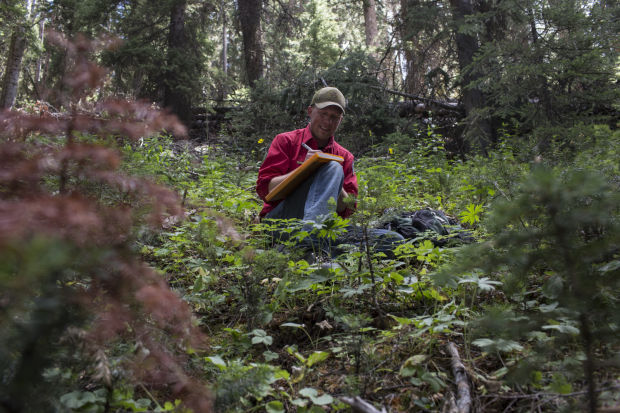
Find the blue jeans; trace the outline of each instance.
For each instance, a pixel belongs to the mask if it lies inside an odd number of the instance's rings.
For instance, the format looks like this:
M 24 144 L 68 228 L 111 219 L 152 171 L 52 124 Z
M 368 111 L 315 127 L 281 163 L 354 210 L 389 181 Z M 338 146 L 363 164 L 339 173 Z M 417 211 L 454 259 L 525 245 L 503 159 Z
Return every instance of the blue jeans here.
M 339 162 L 331 161 L 321 166 L 318 170 L 299 186 L 271 211 L 264 217 L 268 219 L 299 219 L 305 221 L 319 222 L 329 214 L 336 211 L 336 205 L 344 180 L 344 172 Z M 364 237 L 359 229 L 349 226 L 346 232 L 333 241 L 319 239 L 315 233 L 301 242 L 301 247 L 310 250 L 327 252 L 333 256 L 342 251 L 337 246 L 343 244 L 359 244 Z M 396 232 L 383 229 L 373 229 L 369 228 L 367 232 L 369 244 L 378 252 L 383 252 L 390 257 L 392 251 L 396 246 L 404 241 L 404 237 Z M 306 224 L 303 229 L 308 231 L 312 229 L 312 224 Z M 278 238 L 285 239 L 287 234 L 281 234 Z
M 288 219 L 295 218 L 307 221 L 316 221 L 319 217 L 336 211 L 336 203 L 344 181 L 344 173 L 340 163 L 334 161 L 330 161 L 319 168 L 271 211 L 264 217 L 270 219 Z M 334 201 L 333 205 L 329 201 L 332 197 Z

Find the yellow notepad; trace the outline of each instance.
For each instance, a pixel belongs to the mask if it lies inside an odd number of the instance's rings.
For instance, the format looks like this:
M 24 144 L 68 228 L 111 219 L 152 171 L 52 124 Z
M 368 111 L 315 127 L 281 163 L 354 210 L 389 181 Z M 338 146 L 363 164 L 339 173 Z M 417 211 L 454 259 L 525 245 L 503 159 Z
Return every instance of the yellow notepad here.
M 327 162 L 332 161 L 343 162 L 344 158 L 340 156 L 321 152 L 317 152 L 297 168 L 295 169 L 293 173 L 280 183 L 268 193 L 265 199 L 270 202 L 275 197 L 280 196 L 285 197 L 293 190 L 321 165 Z

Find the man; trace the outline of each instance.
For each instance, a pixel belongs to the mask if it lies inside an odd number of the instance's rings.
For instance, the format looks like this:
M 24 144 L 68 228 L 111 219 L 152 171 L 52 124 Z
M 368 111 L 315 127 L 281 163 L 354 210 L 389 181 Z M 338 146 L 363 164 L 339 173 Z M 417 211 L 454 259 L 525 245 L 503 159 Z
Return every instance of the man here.
M 276 199 L 271 202 L 265 202 L 260 216 L 273 219 L 296 218 L 305 220 L 316 221 L 319 216 L 334 212 L 329 200 L 333 198 L 336 203 L 336 212 L 343 217 L 347 217 L 353 213 L 353 209 L 347 206 L 345 201 L 349 196 L 358 194 L 357 179 L 353 170 L 354 156 L 334 140 L 334 135 L 342 120 L 346 105 L 344 95 L 335 87 L 325 87 L 315 93 L 307 110 L 310 122 L 306 128 L 280 134 L 275 137 L 258 174 L 257 193 L 264 200 L 267 194 L 294 171 L 298 166 L 315 153 L 320 151 L 341 156 L 345 159 L 341 164 L 335 161 L 331 161 L 322 166 L 311 176 L 284 199 Z
M 357 178 L 353 169 L 354 156 L 334 140 L 334 135 L 345 115 L 346 101 L 342 93 L 335 87 L 325 87 L 315 93 L 307 110 L 310 121 L 306 128 L 283 133 L 276 136 L 271 144 L 266 157 L 259 170 L 256 188 L 258 194 L 265 202 L 259 217 L 270 219 L 289 219 L 293 218 L 316 222 L 333 211 L 346 218 L 354 212 L 354 198 L 358 193 Z M 269 202 L 264 200 L 268 193 L 291 174 L 301 163 L 319 151 L 344 157 L 344 162 L 329 161 L 323 165 L 292 192 L 283 199 L 274 199 Z M 376 229 L 369 234 L 373 244 L 378 250 L 389 251 L 395 242 L 403 241 L 403 237 L 391 231 Z M 336 241 L 333 245 L 344 242 L 346 238 L 358 238 L 359 234 L 354 235 L 353 228 L 349 228 L 349 236 Z M 317 240 L 313 237 L 310 241 L 312 249 L 317 247 Z

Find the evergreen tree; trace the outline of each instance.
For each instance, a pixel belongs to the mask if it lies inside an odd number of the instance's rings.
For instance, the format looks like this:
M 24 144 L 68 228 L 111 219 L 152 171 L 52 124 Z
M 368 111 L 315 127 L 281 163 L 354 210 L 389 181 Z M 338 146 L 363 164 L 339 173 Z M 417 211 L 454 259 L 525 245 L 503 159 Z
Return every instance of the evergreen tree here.
M 115 91 L 157 102 L 168 107 L 187 123 L 191 114 L 192 105 L 204 100 L 201 84 L 205 63 L 205 48 L 208 44 L 201 39 L 200 34 L 204 14 L 208 9 L 206 4 L 172 0 L 163 2 L 144 2 L 138 1 L 127 4 L 120 4 L 113 16 L 115 32 L 124 40 L 119 48 L 104 55 L 103 62 L 114 70 Z
M 528 2 L 524 8 L 522 2 L 504 2 L 479 15 L 479 19 L 505 21 L 504 30 L 509 30 L 509 35 L 495 36 L 497 30 L 492 31 L 487 28 L 487 36 L 478 56 L 469 69 L 479 75 L 473 85 L 483 91 L 487 97 L 486 110 L 487 115 L 496 117 L 509 126 L 518 134 L 531 133 L 535 136 L 539 151 L 548 149 L 555 135 L 565 144 L 572 140 L 569 129 L 581 123 L 606 122 L 613 116 L 613 105 L 620 96 L 617 79 L 616 66 L 618 54 L 611 32 L 618 32 L 618 6 L 604 3 L 580 1 L 560 2 Z
M 575 335 L 579 335 L 583 357 L 581 378 L 586 379 L 589 411 L 595 413 L 597 408 L 596 370 L 611 360 L 599 360 L 600 355 L 611 354 L 618 344 L 617 327 L 619 321 L 620 262 L 618 255 L 620 241 L 619 212 L 619 192 L 599 172 L 578 170 L 552 170 L 538 165 L 523 183 L 514 199 L 497 201 L 488 223 L 492 237 L 486 242 L 466 248 L 452 265 L 437 276 L 436 281 L 457 284 L 460 275 L 466 278 L 473 272 L 502 280 L 511 307 L 488 310 L 477 333 L 484 339 L 473 342 L 489 351 L 509 351 L 515 340 L 529 340 L 533 350 L 513 369 L 513 378 L 522 381 L 530 381 L 532 371 L 541 369 L 543 365 L 559 356 L 580 358 L 573 345 Z M 536 301 L 539 311 L 531 311 L 532 303 Z

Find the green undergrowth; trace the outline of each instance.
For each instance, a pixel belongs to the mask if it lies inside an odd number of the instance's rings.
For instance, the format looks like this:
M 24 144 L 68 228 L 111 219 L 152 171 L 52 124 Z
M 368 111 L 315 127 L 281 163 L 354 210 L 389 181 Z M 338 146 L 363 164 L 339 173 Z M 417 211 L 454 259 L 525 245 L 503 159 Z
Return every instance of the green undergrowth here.
M 138 228 L 136 236 L 142 256 L 190 306 L 201 329 L 209 336 L 209 350 L 191 353 L 190 370 L 212 389 L 216 411 L 304 412 L 349 411 L 341 396 L 356 396 L 394 411 L 440 411 L 456 388 L 447 343 L 455 343 L 470 379 L 473 407 L 478 411 L 585 411 L 593 396 L 600 406 L 618 404 L 618 302 L 620 259 L 618 253 L 618 168 L 607 155 L 618 151 L 618 134 L 603 128 L 596 132 L 607 140 L 567 160 L 555 157 L 523 159 L 523 151 L 510 144 L 515 138 L 507 137 L 489 157 L 464 160 L 451 159 L 432 130 L 411 138 L 393 136 L 369 156 L 358 159 L 355 166 L 360 185 L 357 212 L 347 222 L 334 216 L 310 230 L 327 239 L 335 237 L 346 223 L 364 229 L 378 225 L 385 215 L 428 208 L 440 210 L 459 221 L 459 225 L 475 238 L 475 244 L 443 244 L 436 233 L 424 233 L 398 247 L 391 258 L 353 244 L 334 260 L 338 265 L 325 268 L 323 259 L 310 263 L 296 243 L 308 233 L 296 232 L 279 247 L 273 245 L 272 228 L 256 219 L 262 205 L 253 191 L 259 164 L 253 160 L 227 157 L 219 148 L 182 145 L 162 136 L 124 148 L 126 169 L 166 183 L 182 193 L 187 214 L 184 220 L 167 222 L 160 232 Z M 147 394 L 146 388 L 118 388 L 114 397 L 127 411 L 182 410 L 163 394 Z M 60 400 L 75 411 L 97 411 L 97 389 L 67 394 Z

